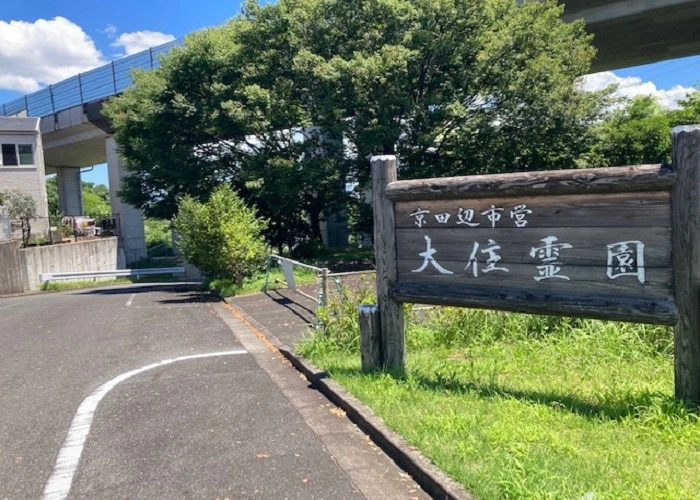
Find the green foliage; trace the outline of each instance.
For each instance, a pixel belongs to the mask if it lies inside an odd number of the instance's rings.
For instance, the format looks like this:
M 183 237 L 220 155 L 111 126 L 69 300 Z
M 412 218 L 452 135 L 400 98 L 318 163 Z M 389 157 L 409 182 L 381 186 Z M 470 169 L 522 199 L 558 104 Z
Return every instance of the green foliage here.
M 653 96 L 638 96 L 625 103 L 624 107 L 609 112 L 605 119 L 593 126 L 593 130 L 597 137 L 587 161 L 589 165 L 598 167 L 630 165 L 650 163 L 671 163 L 671 131 L 674 112 L 662 108 Z
M 521 314 L 453 307 L 435 307 L 422 312 L 420 320 L 409 323 L 409 336 L 419 338 L 421 342 L 413 344 L 417 348 L 437 348 L 461 349 L 474 345 L 496 345 L 500 343 L 539 341 L 553 342 L 560 341 L 565 342 L 573 337 L 590 335 L 598 336 L 600 340 L 615 338 L 606 348 L 610 352 L 620 350 L 619 355 L 624 356 L 626 352 L 642 352 L 646 355 L 661 354 L 668 354 L 672 352 L 672 332 L 668 327 L 637 324 L 608 322 L 578 318 Z
M 685 99 L 679 102 L 680 109 L 672 112 L 673 122 L 673 126 L 684 125 L 691 125 L 700 124 L 700 91 L 697 89 L 688 93 Z
M 156 246 L 163 245 L 170 248 L 172 244 L 171 231 L 171 225 L 169 221 L 148 218 L 144 222 L 144 229 L 147 248 L 151 249 Z
M 20 227 L 22 238 L 22 247 L 26 247 L 29 242 L 31 234 L 31 221 L 38 217 L 38 211 L 36 201 L 30 194 L 16 190 L 0 192 L 0 206 L 10 219 L 14 228 Z
M 59 216 L 60 214 L 58 195 L 57 177 L 55 176 L 46 180 L 46 186 L 48 206 L 48 211 L 50 216 Z M 60 217 L 58 217 L 59 223 L 57 224 L 52 221 L 52 225 L 60 226 Z
M 129 284 L 135 282 L 135 279 L 127 278 L 105 279 L 107 278 L 99 280 L 95 279 L 91 281 L 87 280 L 85 281 L 66 281 L 46 282 L 42 283 L 41 288 L 42 291 L 60 291 L 80 289 L 91 288 L 102 286 Z
M 98 185 L 88 182 L 82 182 L 83 211 L 85 215 L 92 217 L 106 216 L 111 214 L 111 208 L 108 188 L 102 184 Z
M 261 268 L 267 255 L 267 250 L 262 234 L 267 222 L 256 217 L 255 210 L 248 208 L 229 186 L 223 185 L 216 189 L 206 203 L 202 203 L 189 196 L 185 196 L 180 203 L 178 216 L 172 222 L 180 238 L 179 245 L 183 255 L 203 272 L 212 277 L 233 278 L 238 284 L 242 284 L 243 279 L 252 275 Z
M 407 371 L 399 375 L 361 372 L 355 327 L 345 316 L 326 317 L 326 329 L 299 346 L 299 352 L 333 377 L 477 498 L 695 498 L 700 493 L 695 478 L 700 470 L 698 412 L 673 398 L 673 330 L 667 327 L 537 316 L 455 308 L 415 309 L 408 314 L 407 343 Z M 357 317 L 357 302 L 347 301 L 344 311 Z
M 109 190 L 106 186 L 101 184 L 97 185 L 89 182 L 82 182 L 83 212 L 81 215 L 87 215 L 93 217 L 105 216 L 111 214 L 111 206 L 109 196 Z M 58 195 L 57 175 L 46 180 L 46 185 L 48 201 L 48 208 L 50 216 L 56 216 L 60 214 Z
M 207 280 L 207 285 L 209 289 L 224 297 L 228 297 L 256 293 L 262 291 L 267 279 L 267 290 L 272 290 L 281 288 L 286 286 L 278 281 L 286 279 L 283 273 L 279 268 L 273 268 L 268 277 L 265 272 L 260 272 L 244 280 L 243 284 L 237 284 L 234 280 L 226 278 L 216 278 Z M 313 271 L 306 269 L 294 267 L 295 282 L 298 286 L 316 283 L 318 278 Z
M 307 348 L 317 350 L 323 350 L 329 347 L 333 349 L 340 349 L 350 352 L 359 352 L 359 316 L 358 309 L 360 305 L 376 303 L 373 280 L 367 276 L 363 276 L 358 284 L 351 288 L 338 285 L 337 293 L 331 293 L 333 285 L 329 283 L 329 298 L 327 306 L 318 308 L 316 312 L 317 319 L 322 326 L 322 333 L 314 337 L 314 341 L 308 343 Z
M 138 278 L 134 277 L 114 278 L 115 279 L 105 278 L 96 278 L 92 280 L 80 281 L 66 281 L 44 282 L 41 286 L 41 291 L 60 291 L 80 289 L 136 283 L 146 283 L 150 282 L 157 283 L 161 283 L 165 281 L 172 280 L 172 275 L 151 275 Z
M 368 183 L 370 154 L 397 153 L 403 177 L 432 176 L 573 167 L 574 161 L 589 145 L 588 125 L 597 117 L 603 103 L 601 95 L 579 91 L 577 77 L 586 73 L 594 53 L 581 22 L 564 23 L 560 20 L 561 8 L 552 1 L 517 3 L 510 0 L 303 0 L 281 0 L 264 6 L 248 1 L 242 14 L 225 25 L 189 35 L 184 46 L 167 54 L 158 70 L 134 73 L 135 84 L 103 108 L 113 125 L 129 175 L 121 195 L 127 202 L 144 209 L 149 216 L 169 218 L 177 212 L 177 199 L 186 194 L 202 202 L 222 182 L 228 183 L 269 222 L 265 235 L 274 246 L 291 248 L 305 239 L 318 239 L 322 214 L 346 203 L 345 182 Z M 356 221 L 359 228 L 366 222 L 358 210 Z

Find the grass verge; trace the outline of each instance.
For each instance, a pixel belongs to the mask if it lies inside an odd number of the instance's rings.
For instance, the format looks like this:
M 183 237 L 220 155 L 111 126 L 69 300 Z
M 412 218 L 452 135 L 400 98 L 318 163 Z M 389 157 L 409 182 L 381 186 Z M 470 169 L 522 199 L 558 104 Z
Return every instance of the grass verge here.
M 79 281 L 64 281 L 46 282 L 42 284 L 41 291 L 61 291 L 88 288 L 113 285 L 132 284 L 155 282 L 159 283 L 164 282 L 173 281 L 172 274 L 154 275 L 138 278 L 120 278 L 105 280 L 100 279 Z
M 262 272 L 257 274 L 251 278 L 245 279 L 242 286 L 236 285 L 235 281 L 231 279 L 211 279 L 207 280 L 207 285 L 209 289 L 216 292 L 224 297 L 243 295 L 260 292 L 265 284 L 266 278 L 266 273 Z M 295 281 L 297 285 L 304 285 L 316 283 L 317 278 L 315 272 L 307 269 L 297 267 L 294 270 Z M 285 279 L 282 271 L 278 268 L 273 268 L 270 272 L 267 281 L 268 285 L 266 289 L 271 290 L 282 288 L 288 285 L 279 282 Z
M 700 472 L 700 425 L 696 411 L 673 399 L 672 330 L 664 327 L 447 308 L 411 313 L 407 331 L 408 364 L 405 373 L 361 373 L 354 307 L 331 305 L 325 313 L 326 332 L 312 337 L 299 346 L 299 352 L 328 373 L 474 495 L 484 499 L 519 498 L 635 498 L 700 498 L 700 486 L 695 479 Z

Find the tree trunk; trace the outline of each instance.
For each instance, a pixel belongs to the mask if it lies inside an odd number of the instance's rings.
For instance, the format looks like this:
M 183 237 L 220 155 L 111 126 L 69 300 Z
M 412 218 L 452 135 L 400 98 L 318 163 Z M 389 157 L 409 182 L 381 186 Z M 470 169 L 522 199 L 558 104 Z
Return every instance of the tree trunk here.
M 322 241 L 322 237 L 320 225 L 320 210 L 314 210 L 309 212 L 311 228 L 311 233 L 313 238 L 318 241 Z
M 28 246 L 29 239 L 31 234 L 31 227 L 29 219 L 22 218 L 21 221 L 22 243 L 22 247 L 25 248 Z
M 320 225 L 321 219 L 321 213 L 324 207 L 324 205 L 321 198 L 311 197 L 307 203 L 307 208 L 309 215 L 312 237 L 317 241 L 322 242 L 322 237 Z

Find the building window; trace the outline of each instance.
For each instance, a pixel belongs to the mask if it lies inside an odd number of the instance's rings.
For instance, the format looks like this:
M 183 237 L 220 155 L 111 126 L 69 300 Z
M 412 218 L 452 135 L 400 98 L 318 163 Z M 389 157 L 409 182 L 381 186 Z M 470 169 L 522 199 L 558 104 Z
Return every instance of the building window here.
M 2 164 L 4 166 L 33 165 L 34 161 L 33 148 L 31 144 L 5 144 L 1 144 Z
M 19 165 L 18 160 L 16 152 L 16 144 L 1 144 L 2 156 L 2 160 L 3 166 L 10 166 Z
M 34 165 L 34 160 L 33 149 L 31 144 L 18 144 L 18 151 L 19 161 L 20 165 Z

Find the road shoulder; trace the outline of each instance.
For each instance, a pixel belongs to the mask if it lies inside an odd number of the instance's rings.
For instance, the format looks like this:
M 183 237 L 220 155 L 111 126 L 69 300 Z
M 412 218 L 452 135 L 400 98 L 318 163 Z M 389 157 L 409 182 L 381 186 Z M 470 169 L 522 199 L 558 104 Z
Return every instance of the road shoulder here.
M 345 411 L 329 401 L 326 396 L 311 386 L 305 375 L 293 369 L 292 363 L 283 351 L 285 347 L 269 331 L 265 331 L 242 311 L 226 303 L 214 304 L 215 311 L 232 330 L 241 343 L 284 394 L 314 432 L 337 463 L 364 496 L 369 499 L 420 499 L 432 497 L 423 491 L 408 473 L 398 467 L 372 440 L 347 418 Z

